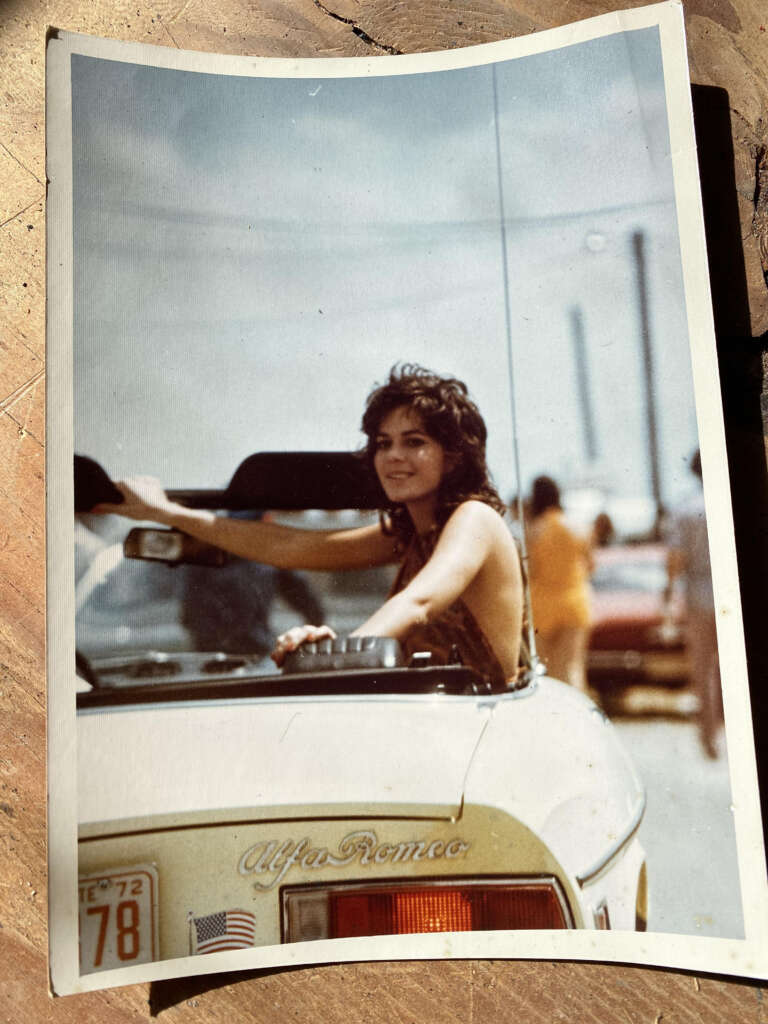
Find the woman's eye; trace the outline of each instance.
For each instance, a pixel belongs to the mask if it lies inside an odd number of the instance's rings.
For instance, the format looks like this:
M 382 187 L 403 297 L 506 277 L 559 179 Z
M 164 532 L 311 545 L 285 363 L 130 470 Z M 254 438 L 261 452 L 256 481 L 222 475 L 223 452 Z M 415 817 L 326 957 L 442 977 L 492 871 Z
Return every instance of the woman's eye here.
M 391 443 L 388 439 L 377 439 L 375 443 L 375 451 L 380 451 L 385 450 L 390 447 Z
M 408 446 L 412 448 L 417 448 L 423 446 L 426 442 L 425 438 L 413 437 L 408 439 Z

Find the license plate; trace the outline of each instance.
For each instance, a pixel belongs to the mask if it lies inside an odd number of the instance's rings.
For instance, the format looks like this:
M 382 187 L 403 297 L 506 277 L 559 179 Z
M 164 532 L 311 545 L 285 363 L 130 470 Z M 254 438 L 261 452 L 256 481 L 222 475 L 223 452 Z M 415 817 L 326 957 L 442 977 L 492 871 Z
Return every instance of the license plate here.
M 154 865 L 139 865 L 121 869 L 111 869 L 79 879 L 79 911 L 80 969 L 83 974 L 149 962 L 157 959 L 158 875 Z

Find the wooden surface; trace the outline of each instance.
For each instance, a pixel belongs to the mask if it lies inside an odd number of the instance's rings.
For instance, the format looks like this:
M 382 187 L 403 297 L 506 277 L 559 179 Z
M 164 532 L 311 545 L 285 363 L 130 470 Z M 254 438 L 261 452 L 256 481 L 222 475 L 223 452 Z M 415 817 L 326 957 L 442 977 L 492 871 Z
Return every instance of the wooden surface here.
M 550 27 L 637 3 L 598 0 L 417 0 L 175 0 L 4 0 L 0 5 L 0 349 L 0 708 L 0 812 L 3 865 L 0 912 L 0 1019 L 11 1024 L 48 1021 L 111 1024 L 149 1016 L 149 985 L 51 1001 L 47 994 L 46 959 L 44 581 L 44 266 L 45 252 L 44 39 L 47 26 L 173 47 L 270 56 L 347 56 L 443 49 L 489 41 Z M 768 1024 L 768 992 L 753 984 L 652 970 L 586 964 L 524 963 L 497 961 L 339 965 L 257 974 L 196 995 L 193 987 L 154 990 L 155 1009 L 177 1000 L 161 1013 L 161 1020 L 191 1022 L 302 1020 L 427 1022 L 482 1021 L 616 1021 L 624 1024 L 726 1021 Z M 748 329 L 737 332 L 755 337 L 768 331 L 768 13 L 764 0 L 691 0 L 685 5 L 692 81 L 728 90 L 734 146 L 735 181 L 749 302 Z

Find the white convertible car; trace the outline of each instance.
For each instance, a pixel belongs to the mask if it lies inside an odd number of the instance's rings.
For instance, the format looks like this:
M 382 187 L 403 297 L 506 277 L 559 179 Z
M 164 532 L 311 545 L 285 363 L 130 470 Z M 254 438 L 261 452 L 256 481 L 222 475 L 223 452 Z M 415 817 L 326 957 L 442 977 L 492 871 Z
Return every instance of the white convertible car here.
M 643 929 L 647 916 L 647 871 L 637 833 L 644 811 L 644 790 L 609 721 L 585 696 L 545 675 L 534 659 L 515 689 L 498 690 L 462 664 L 436 665 L 418 655 L 405 665 L 397 641 L 378 638 L 325 641 L 294 653 L 280 674 L 265 673 L 261 652 L 222 650 L 139 650 L 136 631 L 123 624 L 114 631 L 120 650 L 90 646 L 78 659 L 83 691 L 78 696 L 80 940 L 82 973 L 200 953 L 335 937 L 499 929 Z M 176 493 L 177 499 L 221 509 L 367 508 L 376 504 L 351 455 L 252 455 L 224 492 Z M 125 551 L 148 562 L 196 562 L 193 592 L 205 608 L 205 578 L 226 570 L 217 554 L 173 531 L 133 529 Z M 83 609 L 107 595 L 114 572 L 104 572 L 78 602 Z M 152 572 L 184 573 L 190 566 L 167 569 L 155 564 Z M 277 489 L 262 486 L 265 479 L 283 481 Z M 337 483 L 328 488 L 329 466 Z

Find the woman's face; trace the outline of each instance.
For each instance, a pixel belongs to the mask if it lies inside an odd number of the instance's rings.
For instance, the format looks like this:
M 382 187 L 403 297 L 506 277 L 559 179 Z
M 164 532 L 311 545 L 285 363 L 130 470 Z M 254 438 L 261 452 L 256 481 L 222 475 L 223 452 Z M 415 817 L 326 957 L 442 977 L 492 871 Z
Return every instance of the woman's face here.
M 389 500 L 404 504 L 434 500 L 444 473 L 448 468 L 445 450 L 440 443 L 426 433 L 421 416 L 408 406 L 400 406 L 382 418 L 376 438 L 374 465 L 379 480 Z

